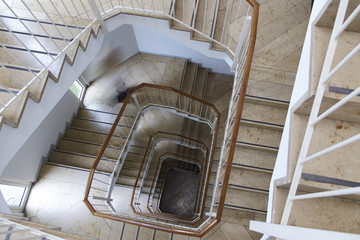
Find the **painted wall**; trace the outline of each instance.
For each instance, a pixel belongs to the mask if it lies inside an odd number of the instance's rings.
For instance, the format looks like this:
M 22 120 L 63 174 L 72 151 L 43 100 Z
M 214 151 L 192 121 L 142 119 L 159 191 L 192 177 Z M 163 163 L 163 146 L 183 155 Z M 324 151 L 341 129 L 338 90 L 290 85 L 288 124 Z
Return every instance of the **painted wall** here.
M 99 51 L 95 58 L 84 71 L 81 76 L 84 81 L 88 84 L 94 81 L 101 76 L 105 74 L 112 68 L 139 52 L 138 46 L 134 31 L 132 26 L 128 24 L 124 24 L 119 27 L 106 34 L 103 41 L 101 51 Z
M 106 24 L 109 30 L 112 31 L 123 25 L 131 24 L 135 35 L 139 51 L 154 54 L 172 56 L 189 59 L 195 63 L 200 64 L 204 67 L 212 69 L 215 72 L 227 74 L 231 74 L 230 67 L 232 65 L 232 61 L 227 54 L 223 52 L 215 51 L 209 49 L 210 44 L 205 42 L 190 40 L 190 32 L 169 29 L 169 21 L 167 20 L 130 15 L 118 15 L 106 21 Z
M 13 128 L 4 124 L 0 132 L 0 179 L 11 178 L 6 180 L 22 183 L 27 183 L 35 180 L 36 175 L 41 163 L 41 158 L 28 156 L 24 153 L 31 151 L 29 146 L 34 145 L 38 150 L 46 148 L 49 149 L 50 145 L 57 139 L 57 133 L 53 135 L 54 139 L 49 142 L 47 138 L 41 139 L 46 142 L 39 142 L 30 140 L 32 136 L 37 136 L 37 131 L 42 131 L 43 125 L 47 123 L 47 117 L 52 118 L 51 111 L 67 93 L 69 88 L 86 67 L 94 58 L 96 54 L 101 48 L 104 36 L 101 30 L 96 40 L 91 37 L 86 53 L 80 47 L 79 49 L 74 64 L 71 66 L 65 63 L 58 83 L 49 80 L 44 91 L 41 101 L 37 103 L 29 99 L 24 110 L 23 115 L 18 128 Z M 37 157 L 41 154 L 37 152 Z M 31 172 L 28 168 L 31 167 Z M 47 151 L 43 153 L 46 155 Z M 57 127 L 59 130 L 61 127 Z M 13 158 L 15 162 L 12 162 Z
M 274 181 L 287 176 L 288 166 L 289 145 L 291 140 L 290 136 L 290 132 L 291 116 L 294 110 L 294 106 L 304 99 L 309 94 L 310 88 L 310 63 L 311 53 L 310 49 L 311 39 L 310 33 L 311 29 L 311 26 L 314 22 L 316 17 L 327 2 L 318 0 L 314 2 L 307 30 L 300 60 L 294 85 L 285 124 L 279 149 L 270 185 L 269 192 L 268 211 L 267 218 L 267 222 L 271 222 L 273 207 Z
M 67 123 L 71 123 L 73 117 L 77 112 L 81 103 L 77 97 L 69 91 L 67 92 L 35 130 L 15 155 L 11 161 L 5 168 L 1 177 L 4 179 L 12 179 L 16 178 L 18 182 L 20 179 L 25 182 L 31 182 L 36 180 L 39 167 L 43 158 L 48 156 L 49 152 L 49 147 L 52 145 L 56 145 L 59 134 L 63 134 L 66 129 Z

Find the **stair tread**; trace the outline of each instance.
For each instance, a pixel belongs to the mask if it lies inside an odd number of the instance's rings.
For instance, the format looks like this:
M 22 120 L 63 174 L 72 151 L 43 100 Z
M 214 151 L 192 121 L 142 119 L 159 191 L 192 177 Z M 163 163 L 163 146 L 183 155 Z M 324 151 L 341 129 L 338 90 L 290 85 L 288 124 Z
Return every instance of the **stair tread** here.
M 188 94 L 192 95 L 194 83 L 196 78 L 197 68 L 198 70 L 198 65 L 193 63 L 189 63 L 188 61 L 186 68 L 185 75 L 183 81 L 182 87 L 182 91 Z
M 228 188 L 226 196 L 225 203 L 229 205 L 243 207 L 256 210 L 265 211 L 266 211 L 267 207 L 268 195 L 263 193 L 255 192 L 248 191 L 240 189 Z
M 23 25 L 20 21 L 12 15 L 8 15 L 5 12 L 1 14 L 0 18 L 2 22 L 1 27 L 5 24 L 12 27 L 12 30 L 23 32 L 27 32 L 26 28 Z M 73 19 L 67 17 L 63 17 L 63 19 L 56 21 L 55 19 L 54 23 L 57 27 L 64 37 L 69 39 L 73 37 L 72 36 L 65 25 L 63 21 L 65 21 L 65 23 L 70 29 L 74 30 L 77 28 L 74 25 Z M 20 16 L 23 23 L 34 33 L 39 34 L 46 35 L 46 33 L 32 17 L 28 16 L 24 17 Z M 62 37 L 53 25 L 51 21 L 44 20 L 40 20 L 42 25 L 51 36 L 56 37 Z M 85 24 L 88 24 L 92 21 L 84 18 Z M 83 26 L 79 26 L 79 30 L 77 30 L 77 33 L 85 28 Z M 78 22 L 78 25 L 82 25 L 82 23 Z
M 206 82 L 207 74 L 208 70 L 204 68 L 199 67 L 201 68 L 198 68 L 196 78 L 194 85 L 193 96 L 197 97 L 198 98 L 203 99 L 204 95 L 204 91 L 206 84 Z
M 267 82 L 266 81 L 252 80 L 251 79 L 248 81 L 248 85 L 246 94 L 252 96 L 256 96 L 264 98 L 274 99 L 286 102 L 289 102 L 291 97 L 292 91 L 292 86 L 275 83 Z
M 34 38 L 30 35 L 20 34 L 16 32 L 14 35 L 7 31 L 1 31 L 0 37 L 0 41 L 3 45 L 8 46 L 12 46 L 21 48 L 25 48 L 25 46 L 31 50 L 38 51 L 42 52 L 47 51 L 50 53 L 56 54 L 62 50 L 66 45 L 66 41 L 58 40 L 52 40 L 49 38 L 38 37 L 36 38 L 38 41 L 34 40 Z M 59 50 L 53 42 L 54 41 L 58 45 L 60 49 Z
M 231 171 L 229 183 L 231 184 L 253 188 L 265 190 L 268 190 L 272 174 L 259 171 L 250 170 L 248 169 L 244 169 L 232 168 Z
M 195 22 L 197 5 L 198 5 L 198 1 L 193 0 L 189 0 L 185 2 L 185 12 L 183 9 L 183 1 L 175 1 L 175 17 L 181 21 L 182 22 L 192 27 Z M 177 21 L 172 21 L 171 27 L 178 29 L 186 29 L 182 24 L 175 22 Z
M 199 5 L 197 9 L 197 12 L 195 24 L 195 29 L 196 29 L 208 36 L 212 35 L 211 34 L 212 28 L 214 27 L 213 24 L 214 15 L 218 14 L 217 7 L 217 3 L 219 3 L 215 0 L 208 0 L 207 2 L 205 1 L 199 1 Z M 205 39 L 202 35 L 195 32 L 193 34 L 194 39 L 206 40 Z M 205 7 L 205 3 L 207 4 Z M 205 12 L 205 8 L 206 6 L 206 10 Z
M 238 164 L 242 164 L 247 165 L 254 166 L 267 169 L 273 169 L 276 159 L 277 155 L 276 151 L 275 153 L 265 151 L 243 148 L 239 146 L 235 148 L 233 163 Z
M 0 61 L 4 64 L 16 65 L 20 66 L 24 66 L 31 68 L 37 69 L 41 69 L 45 66 L 47 66 L 51 64 L 52 60 L 52 58 L 45 54 L 35 53 L 30 53 L 26 51 L 21 51 L 13 49 L 9 49 L 5 50 L 4 48 L 0 48 Z M 12 55 L 16 57 L 16 59 L 13 58 Z
M 7 68 L 7 70 L 4 69 L 6 68 L 0 67 L 0 83 L 7 87 L 20 89 L 24 87 L 24 83 L 28 83 L 32 78 L 36 76 L 36 73 L 32 73 L 28 71 L 25 70 Z M 16 77 L 7 72 L 9 71 L 16 76 Z M 20 81 L 16 78 L 20 78 L 21 81 Z
M 243 106 L 242 119 L 244 119 L 253 120 L 266 123 L 274 124 L 283 126 L 284 125 L 287 113 L 287 109 L 278 107 L 271 106 L 260 104 L 250 103 L 245 101 L 244 108 Z
M 279 147 L 282 134 L 282 132 L 272 130 L 268 129 L 263 129 L 250 126 L 240 125 L 239 131 L 237 139 L 238 142 L 243 142 L 248 143 L 265 146 L 273 147 L 277 148 Z
M 5 123 L 12 127 L 16 128 L 17 127 L 19 123 L 26 104 L 27 100 L 29 94 L 28 91 L 23 91 L 16 100 L 13 101 L 1 114 L 4 118 L 4 123 Z
M 45 89 L 45 87 L 49 77 L 49 71 L 43 71 L 29 86 L 27 89 L 29 92 L 32 99 L 37 102 L 40 102 L 42 95 Z

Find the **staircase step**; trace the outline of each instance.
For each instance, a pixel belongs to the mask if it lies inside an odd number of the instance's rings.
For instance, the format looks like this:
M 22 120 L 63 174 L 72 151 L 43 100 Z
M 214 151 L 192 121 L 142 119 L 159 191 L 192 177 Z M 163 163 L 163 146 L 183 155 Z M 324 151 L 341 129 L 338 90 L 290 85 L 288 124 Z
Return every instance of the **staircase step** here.
M 113 124 L 111 123 L 106 123 L 94 120 L 91 120 L 79 118 L 75 118 L 72 122 L 72 126 L 79 128 L 95 131 L 96 131 L 108 134 Z M 114 132 L 115 135 L 119 136 L 128 135 L 130 128 L 127 126 L 118 126 Z
M 183 81 L 181 90 L 186 93 L 192 95 L 194 86 L 194 83 L 196 78 L 198 67 L 198 65 L 190 62 L 188 62 L 186 66 L 186 69 Z
M 240 125 L 239 132 L 237 139 L 238 142 L 243 143 L 249 143 L 253 145 L 268 146 L 273 148 L 277 148 L 280 144 L 281 137 L 282 133 L 281 132 L 268 129 L 263 129 L 250 126 L 242 125 Z
M 30 20 L 23 19 L 23 23 L 28 27 L 33 34 L 47 35 L 48 32 L 52 37 L 62 38 L 62 37 L 59 32 L 60 31 L 63 36 L 67 40 L 69 40 L 73 38 L 73 34 L 72 36 L 71 33 L 75 34 L 75 36 L 79 33 L 76 29 L 76 28 L 69 27 L 71 34 L 65 25 L 63 24 L 56 24 L 55 28 L 50 22 L 43 21 L 42 27 L 37 23 L 32 20 L 28 21 Z M 23 25 L 20 21 L 13 17 L 9 16 L 1 15 L 0 18 L 0 28 L 2 29 L 6 29 L 5 25 L 6 26 L 11 26 L 11 30 L 13 31 L 24 32 L 28 32 L 28 31 Z M 42 28 L 43 26 L 47 32 L 47 34 Z M 58 30 L 56 29 L 57 26 Z
M 206 68 L 199 67 L 197 71 L 197 73 L 196 78 L 192 95 L 198 98 L 203 99 L 204 97 L 204 92 L 206 87 L 206 83 L 207 79 L 208 71 Z
M 357 201 L 339 198 L 317 198 L 313 199 L 301 200 L 294 201 L 290 215 L 289 222 L 296 226 L 301 227 L 319 229 L 334 231 L 353 233 L 358 234 L 359 232 L 357 227 L 360 223 L 358 218 L 359 214 L 360 204 L 358 200 Z M 286 199 L 288 196 L 288 189 L 276 188 L 275 194 L 276 194 L 275 200 L 274 223 L 280 223 L 280 221 L 285 204 Z M 306 192 L 297 191 L 299 195 L 306 193 Z
M 90 155 L 97 156 L 102 147 L 102 145 L 93 143 L 78 141 L 80 140 L 68 139 L 64 138 L 59 141 L 59 142 L 57 146 L 58 149 L 63 150 L 85 154 Z M 117 159 L 117 158 L 120 154 L 121 150 L 120 148 L 108 147 L 107 147 L 103 155 L 104 157 L 109 158 Z
M 3 116 L 4 123 L 5 123 L 12 127 L 16 128 L 18 125 L 20 121 L 23 112 L 29 95 L 28 91 L 25 91 L 21 93 L 17 99 L 12 102 L 1 114 L 1 116 Z M 0 92 L 0 99 L 3 99 L 4 95 L 9 95 L 9 93 Z
M 212 31 L 215 26 L 216 17 L 217 13 L 218 13 L 217 8 L 218 1 L 213 0 L 209 0 L 207 1 L 199 1 L 199 4 L 196 17 L 195 25 L 195 29 L 196 29 L 208 36 L 211 36 Z M 208 41 L 209 40 L 197 32 L 193 32 L 193 39 L 202 41 L 206 40 Z
M 48 162 L 64 165 L 82 168 L 87 169 L 91 169 L 92 166 L 96 158 L 96 156 L 83 154 L 57 149 L 56 149 L 51 152 Z M 109 159 L 105 160 L 105 158 L 103 158 L 102 165 L 98 165 L 97 170 L 105 172 L 112 172 L 108 169 L 113 167 L 116 161 L 115 159 Z M 103 165 L 107 160 L 109 163 L 109 165 L 107 165 L 109 168 L 105 167 Z
M 104 133 L 101 133 L 84 129 L 71 127 L 66 130 L 64 137 L 68 138 L 73 139 L 90 142 L 98 144 L 103 144 L 108 134 Z M 123 137 L 119 137 L 113 136 L 110 140 L 110 144 L 117 146 L 122 146 L 124 143 L 126 139 Z
M 0 62 L 7 65 L 13 65 L 24 66 L 35 69 L 41 69 L 45 66 L 47 66 L 51 64 L 53 59 L 47 55 L 46 54 L 36 53 L 30 53 L 26 51 L 21 51 L 14 49 L 9 49 L 8 47 L 6 51 L 4 48 L 0 48 Z M 13 57 L 13 56 L 17 58 L 13 58 Z
M 277 152 L 271 152 L 252 149 L 244 148 L 240 146 L 239 146 L 234 149 L 236 150 L 235 151 L 233 161 L 234 164 L 241 164 L 251 166 L 255 166 L 260 168 L 271 169 L 274 167 L 277 155 Z
M 259 122 L 271 124 L 281 126 L 285 123 L 285 121 L 287 113 L 287 109 L 285 108 L 271 106 L 265 105 L 267 104 L 252 103 L 245 101 L 242 114 L 242 119 L 247 120 L 251 120 Z
M 9 88 L 13 88 L 20 89 L 24 87 L 26 83 L 27 83 L 36 76 L 37 73 L 26 71 L 26 69 L 22 68 L 15 69 L 18 67 L 9 65 L 7 66 L 11 67 L 6 69 L 2 67 L 0 67 L 0 83 L 5 86 Z M 9 70 L 12 74 L 8 73 Z M 16 77 L 12 76 L 13 73 Z M 16 79 L 19 78 L 20 80 Z
M 90 109 L 80 108 L 79 110 L 78 117 L 81 118 L 92 120 L 101 121 L 99 122 L 113 123 L 116 119 L 118 114 L 110 112 L 101 111 Z M 134 117 L 123 114 L 119 122 L 119 124 L 123 124 L 128 126 L 132 126 L 131 125 L 134 119 Z
M 264 99 L 272 99 L 287 102 L 289 102 L 291 97 L 292 91 L 292 86 L 274 83 L 267 82 L 265 81 L 253 80 L 249 79 L 248 84 L 246 95 L 260 97 Z
M 18 33 L 14 33 L 14 35 L 7 31 L 1 31 L 0 37 L 0 41 L 3 45 L 8 46 L 12 46 L 21 48 L 25 48 L 25 46 L 29 49 L 31 50 L 43 52 L 47 51 L 48 52 L 57 55 L 62 49 L 66 47 L 67 43 L 66 41 L 60 40 L 52 40 L 49 38 L 37 37 L 36 40 L 30 35 L 27 35 Z M 57 45 L 60 49 L 56 48 Z M 55 41 L 56 45 L 54 43 Z
M 349 187 L 346 185 L 360 185 L 360 178 L 357 173 L 360 166 L 356 158 L 357 152 L 353 150 L 359 147 L 358 141 L 319 157 L 312 161 L 307 162 L 304 166 L 302 173 L 309 175 L 300 180 L 300 190 L 309 191 L 307 192 L 333 190 Z M 306 156 L 309 156 L 341 142 L 353 136 L 360 131 L 360 124 L 330 119 L 324 119 L 318 123 L 317 122 L 310 144 L 309 150 Z M 289 179 L 292 179 L 296 164 L 297 163 L 308 119 L 308 115 L 298 114 L 294 114 L 292 118 L 292 124 L 291 135 L 293 136 L 290 147 L 289 175 Z
M 233 168 L 232 167 L 231 171 L 229 183 L 235 185 L 244 186 L 257 189 L 268 190 L 272 174 L 270 173 L 255 170 L 255 169 Z
M 251 210 L 258 211 L 264 211 L 266 212 L 267 207 L 268 195 L 264 193 L 257 192 L 251 191 L 247 191 L 242 189 L 228 188 L 226 197 L 225 202 L 225 204 L 244 208 Z
M 175 18 L 186 24 L 186 25 L 193 26 L 195 23 L 198 1 L 192 0 L 186 0 L 184 1 L 175 1 Z M 180 30 L 186 30 L 188 29 L 181 24 L 180 24 L 175 21 L 171 21 L 171 28 L 177 29 Z M 185 4 L 185 6 L 182 5 Z

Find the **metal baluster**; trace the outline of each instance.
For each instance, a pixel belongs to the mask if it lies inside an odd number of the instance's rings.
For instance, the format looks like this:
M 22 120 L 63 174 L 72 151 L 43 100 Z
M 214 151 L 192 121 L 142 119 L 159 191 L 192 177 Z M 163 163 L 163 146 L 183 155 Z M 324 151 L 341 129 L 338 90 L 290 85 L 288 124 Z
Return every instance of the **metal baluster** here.
M 38 4 L 42 9 L 43 11 L 50 20 L 51 23 L 55 28 L 60 35 L 64 42 L 65 40 L 66 42 L 66 39 L 59 29 L 58 28 L 47 12 L 42 5 L 43 4 L 40 4 L 39 0 L 36 0 Z
M 228 2 L 225 15 L 222 29 L 220 40 L 219 42 L 222 43 L 224 33 L 226 24 L 227 24 L 227 20 L 228 14 L 230 7 L 230 1 L 232 0 L 228 0 Z
M 74 34 L 72 32 L 69 28 L 62 16 L 59 12 L 57 8 L 55 6 L 53 2 L 54 1 L 50 1 L 51 4 L 59 16 L 65 26 L 69 32 L 72 37 L 75 38 Z
M 43 26 L 38 19 L 34 14 L 29 7 L 24 1 L 25 0 L 21 0 L 21 1 L 31 14 L 32 16 L 36 21 L 42 29 L 46 34 L 52 41 L 59 51 L 63 50 L 57 45 L 57 44 L 50 34 L 48 32 Z
M 78 16 L 79 16 L 83 23 L 83 26 L 86 27 L 87 25 L 84 20 L 82 16 L 81 18 L 81 15 L 76 6 L 74 3 L 74 1 L 70 1 L 72 4 Z M 81 3 L 81 0 L 80 1 Z

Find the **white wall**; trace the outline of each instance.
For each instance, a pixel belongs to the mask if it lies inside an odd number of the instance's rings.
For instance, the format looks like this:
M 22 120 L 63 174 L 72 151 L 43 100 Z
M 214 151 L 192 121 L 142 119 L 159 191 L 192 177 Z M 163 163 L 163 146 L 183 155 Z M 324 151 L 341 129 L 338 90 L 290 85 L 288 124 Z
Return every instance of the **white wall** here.
M 43 157 L 47 157 L 49 152 L 49 148 L 52 144 L 56 145 L 59 134 L 64 133 L 67 123 L 71 123 L 72 118 L 77 112 L 80 106 L 81 102 L 75 95 L 68 91 L 35 130 L 7 165 L 3 170 L 2 179 L 13 179 L 15 178 L 24 182 L 31 182 L 37 180 L 37 173 Z
M 36 136 L 35 131 L 42 128 L 42 123 L 46 123 L 46 119 L 54 108 L 62 98 L 66 95 L 69 88 L 86 67 L 94 58 L 96 54 L 101 48 L 104 35 L 101 30 L 96 40 L 91 37 L 86 53 L 79 48 L 73 67 L 65 63 L 58 83 L 51 80 L 48 81 L 40 103 L 37 103 L 29 99 L 24 110 L 23 115 L 18 128 L 13 128 L 4 124 L 0 132 L 0 180 L 6 176 L 10 176 L 18 182 L 25 183 L 36 180 L 34 178 L 38 170 L 41 158 L 30 158 L 30 156 L 18 155 L 18 152 L 29 151 L 28 146 L 32 144 L 37 145 L 46 145 L 48 150 L 52 142 L 29 142 L 31 136 Z M 16 165 L 11 162 L 14 158 Z M 46 146 L 37 146 L 41 149 Z M 56 141 L 57 134 L 53 136 Z M 27 167 L 31 166 L 31 171 Z M 22 175 L 26 172 L 26 176 Z
M 132 25 L 136 39 L 139 51 L 154 54 L 172 56 L 189 59 L 193 62 L 200 64 L 204 67 L 212 69 L 215 72 L 227 74 L 231 74 L 230 67 L 232 65 L 232 61 L 227 54 L 223 52 L 215 51 L 209 49 L 210 44 L 205 42 L 190 40 L 190 32 L 169 29 L 169 21 L 167 20 L 152 18 L 148 18 L 140 16 L 120 14 L 107 20 L 106 22 L 109 32 L 114 30 L 120 26 L 129 24 Z
M 123 61 L 129 58 L 135 54 L 139 52 L 139 50 L 133 28 L 130 24 L 124 24 L 119 27 L 106 34 L 104 38 L 102 46 L 102 50 L 97 54 L 95 58 L 84 71 L 81 76 L 85 82 L 90 83 L 95 80 L 102 75 L 107 73 L 110 68 L 114 67 Z M 107 66 L 103 66 L 106 61 Z
M 310 47 L 311 41 L 311 34 L 310 36 L 311 27 L 314 22 L 316 17 L 327 2 L 318 0 L 314 2 L 305 38 L 301 56 L 293 89 L 285 124 L 283 132 L 279 150 L 270 185 L 269 192 L 269 197 L 267 215 L 267 222 L 271 222 L 273 207 L 273 203 L 274 183 L 276 180 L 287 176 L 288 170 L 288 160 L 290 139 L 290 134 L 291 116 L 295 106 L 300 102 L 298 101 L 302 101 L 309 95 L 310 87 L 310 65 L 311 51 Z

